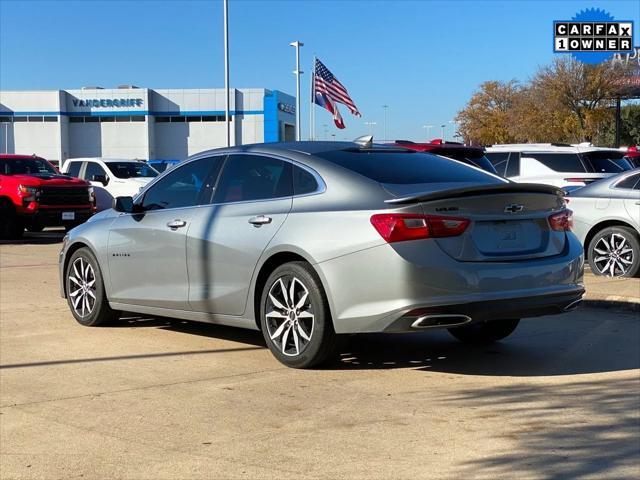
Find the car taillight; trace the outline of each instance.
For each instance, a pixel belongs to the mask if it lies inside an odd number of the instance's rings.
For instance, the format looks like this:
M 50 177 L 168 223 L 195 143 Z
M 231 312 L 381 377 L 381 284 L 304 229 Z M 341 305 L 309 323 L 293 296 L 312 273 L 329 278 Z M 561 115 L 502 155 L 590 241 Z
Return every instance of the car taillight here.
M 96 197 L 95 192 L 93 187 L 89 187 L 88 190 L 88 199 L 90 204 L 94 206 L 96 205 Z
M 562 211 L 552 215 L 548 218 L 551 229 L 555 231 L 570 231 L 573 226 L 573 213 L 570 209 L 566 209 Z
M 470 221 L 463 218 L 440 216 L 408 214 L 393 213 L 389 214 L 376 214 L 371 217 L 370 221 L 379 234 L 389 243 L 411 240 L 457 236 L 463 233 L 469 225 Z

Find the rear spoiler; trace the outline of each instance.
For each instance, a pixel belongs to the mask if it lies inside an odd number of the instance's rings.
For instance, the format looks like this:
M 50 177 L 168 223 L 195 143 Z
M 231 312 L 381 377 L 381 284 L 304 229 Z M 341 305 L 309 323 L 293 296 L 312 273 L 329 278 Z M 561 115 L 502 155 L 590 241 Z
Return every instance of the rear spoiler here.
M 420 193 L 408 196 L 386 200 L 385 202 L 391 204 L 408 204 L 436 200 L 458 198 L 494 194 L 523 193 L 538 193 L 549 194 L 559 196 L 564 196 L 564 192 L 558 187 L 548 185 L 529 183 L 517 183 L 513 182 L 504 184 L 477 186 L 444 190 L 432 192 Z

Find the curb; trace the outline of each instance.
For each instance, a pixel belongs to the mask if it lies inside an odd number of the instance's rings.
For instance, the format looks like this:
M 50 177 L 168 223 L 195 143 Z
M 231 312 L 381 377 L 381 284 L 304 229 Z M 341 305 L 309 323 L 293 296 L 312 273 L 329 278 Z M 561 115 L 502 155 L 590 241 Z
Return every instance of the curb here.
M 610 297 L 596 299 L 588 298 L 583 299 L 581 305 L 588 308 L 611 309 L 615 309 L 628 312 L 640 312 L 640 303 L 635 299 L 629 299 L 625 297 L 610 296 Z

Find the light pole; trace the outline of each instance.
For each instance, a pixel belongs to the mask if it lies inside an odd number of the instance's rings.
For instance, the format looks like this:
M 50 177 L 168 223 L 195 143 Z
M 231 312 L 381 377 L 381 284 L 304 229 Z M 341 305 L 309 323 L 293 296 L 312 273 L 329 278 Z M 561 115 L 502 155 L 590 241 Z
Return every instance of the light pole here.
M 223 3 L 224 29 L 224 64 L 225 86 L 225 113 L 226 135 L 226 139 L 227 147 L 229 147 L 231 142 L 230 127 L 230 102 L 229 79 L 229 50 L 228 27 L 228 0 L 224 0 Z
M 457 127 L 457 121 L 455 120 L 450 120 L 448 123 L 452 124 L 453 131 L 452 136 L 452 140 L 455 140 Z
M 385 138 L 382 140 L 386 142 L 387 138 L 387 113 L 388 105 L 384 104 L 386 105 L 382 105 L 382 106 L 384 110 L 384 137 Z
M 290 46 L 295 47 L 296 51 L 296 70 L 293 72 L 296 76 L 296 141 L 301 141 L 301 126 L 300 103 L 301 99 L 300 94 L 300 75 L 304 72 L 300 68 L 300 47 L 304 45 L 304 43 L 298 41 L 290 42 Z
M 430 136 L 429 133 L 430 129 L 431 129 L 435 126 L 431 125 L 423 125 L 422 128 L 426 129 L 426 136 L 428 141 Z
M 327 140 L 328 130 L 328 126 L 327 124 L 323 124 L 324 132 L 324 138 L 325 142 Z
M 445 138 L 445 130 L 446 124 L 442 124 L 441 127 L 441 136 L 443 143 L 446 139 Z
M 365 126 L 366 124 L 369 128 L 369 131 L 370 135 L 373 135 L 373 127 L 378 124 L 375 122 L 365 122 Z

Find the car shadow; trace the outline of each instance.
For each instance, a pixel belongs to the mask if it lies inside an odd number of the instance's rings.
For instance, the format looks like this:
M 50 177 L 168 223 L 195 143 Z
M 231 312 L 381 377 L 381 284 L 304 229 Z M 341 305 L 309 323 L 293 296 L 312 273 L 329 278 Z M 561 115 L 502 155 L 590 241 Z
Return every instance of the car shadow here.
M 367 334 L 340 336 L 340 345 L 335 360 L 321 367 L 330 370 L 410 369 L 422 371 L 472 375 L 499 376 L 548 376 L 631 370 L 640 368 L 640 323 L 635 313 L 616 313 L 600 309 L 581 309 L 568 314 L 523 320 L 514 334 L 501 342 L 484 346 L 472 346 L 463 344 L 451 337 L 445 329 L 403 334 Z M 231 327 L 172 319 L 142 317 L 131 314 L 125 316 L 110 328 L 158 328 L 177 333 L 227 340 L 267 348 L 261 332 Z
M 44 245 L 61 243 L 65 234 L 65 229 L 48 229 L 41 232 L 25 232 L 22 238 L 10 240 L 0 240 L 0 245 Z

